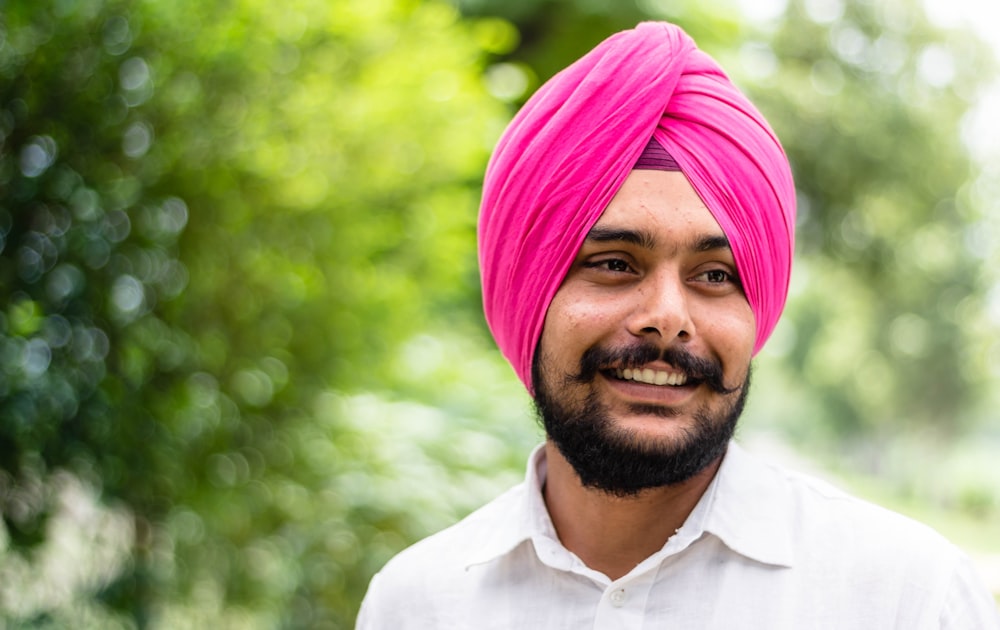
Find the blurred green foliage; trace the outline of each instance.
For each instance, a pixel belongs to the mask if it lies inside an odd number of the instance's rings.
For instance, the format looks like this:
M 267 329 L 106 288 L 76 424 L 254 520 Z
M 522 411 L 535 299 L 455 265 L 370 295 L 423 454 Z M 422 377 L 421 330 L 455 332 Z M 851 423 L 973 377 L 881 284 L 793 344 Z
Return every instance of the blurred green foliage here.
M 0 448 L 3 531 L 13 550 L 37 560 L 46 555 L 62 495 L 56 490 L 26 494 L 18 489 L 50 482 L 60 469 L 70 470 L 134 513 L 132 558 L 115 579 L 89 595 L 138 625 L 205 627 L 216 616 L 237 626 L 346 627 L 381 554 L 372 552 L 382 532 L 423 533 L 408 522 L 412 507 L 367 495 L 379 468 L 366 457 L 369 434 L 342 413 L 317 408 L 328 388 L 401 390 L 407 379 L 390 380 L 390 367 L 403 343 L 429 327 L 476 330 L 478 295 L 473 257 L 477 180 L 506 113 L 484 88 L 479 76 L 485 53 L 505 51 L 514 41 L 511 27 L 495 19 L 464 23 L 448 5 L 405 1 L 293 2 L 58 1 L 5 4 L 0 54 L 0 224 L 3 241 L 0 262 Z M 12 619 L 42 623 L 59 615 L 8 583 L 1 587 Z
M 690 1 L 510 0 L 319 0 L 200 2 L 189 0 L 8 0 L 0 5 L 0 608 L 0 627 L 349 627 L 371 574 L 399 548 L 457 518 L 517 479 L 538 429 L 531 424 L 526 395 L 491 348 L 481 322 L 474 245 L 479 181 L 491 146 L 513 109 L 543 80 L 613 31 L 650 17 L 677 20 L 749 90 L 786 143 L 801 193 L 799 258 L 788 315 L 764 355 L 748 421 L 778 427 L 795 438 L 870 446 L 849 451 L 874 466 L 907 460 L 883 447 L 903 429 L 955 437 L 981 424 L 997 335 L 983 308 L 991 246 L 960 130 L 962 116 L 996 65 L 974 39 L 928 25 L 916 0 L 823 2 L 791 0 L 783 16 L 752 26 L 730 7 Z M 989 517 L 1000 490 L 965 472 L 974 483 L 946 495 Z
M 996 67 L 991 51 L 969 34 L 934 29 L 921 14 L 918 3 L 884 3 L 848 3 L 840 15 L 821 13 L 808 2 L 791 4 L 789 18 L 774 30 L 768 47 L 781 54 L 773 75 L 762 77 L 756 91 L 762 106 L 787 110 L 772 118 L 795 164 L 802 216 L 798 233 L 801 258 L 792 321 L 797 342 L 788 357 L 788 366 L 814 389 L 825 420 L 841 437 L 865 435 L 880 443 L 905 430 L 930 430 L 951 439 L 973 423 L 975 404 L 994 375 L 983 341 L 983 332 L 997 329 L 985 319 L 983 296 L 992 279 L 986 271 L 989 250 L 977 232 L 984 217 L 969 190 L 976 170 L 963 143 L 962 117 Z M 815 40 L 828 43 L 816 51 Z

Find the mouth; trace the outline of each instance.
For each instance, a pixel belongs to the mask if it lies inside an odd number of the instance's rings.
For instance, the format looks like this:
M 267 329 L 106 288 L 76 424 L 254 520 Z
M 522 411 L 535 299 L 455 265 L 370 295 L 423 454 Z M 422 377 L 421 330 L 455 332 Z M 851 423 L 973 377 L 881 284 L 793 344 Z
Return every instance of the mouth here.
M 619 368 L 607 371 L 607 374 L 619 380 L 630 381 L 657 386 L 666 386 L 677 387 L 690 384 L 694 384 L 687 374 L 683 372 L 659 370 L 655 370 L 651 368 Z
M 597 346 L 588 349 L 581 358 L 579 374 L 567 375 L 572 382 L 580 384 L 590 384 L 598 375 L 610 383 L 615 383 L 629 392 L 629 396 L 659 395 L 670 391 L 675 398 L 681 391 L 691 393 L 704 386 L 714 393 L 727 395 L 739 390 L 725 387 L 721 363 L 711 358 L 701 358 L 682 348 L 669 348 L 665 350 L 647 345 L 609 349 Z

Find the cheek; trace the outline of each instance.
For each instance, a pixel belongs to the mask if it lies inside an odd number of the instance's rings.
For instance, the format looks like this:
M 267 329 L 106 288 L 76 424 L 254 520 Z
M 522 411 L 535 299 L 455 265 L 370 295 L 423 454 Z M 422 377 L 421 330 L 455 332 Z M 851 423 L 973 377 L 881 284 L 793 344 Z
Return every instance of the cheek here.
M 558 293 L 549 307 L 544 324 L 544 335 L 553 339 L 558 338 L 560 343 L 572 346 L 582 344 L 590 345 L 594 339 L 606 335 L 611 327 L 622 319 L 621 314 L 617 313 L 612 303 L 571 294 Z
M 596 315 L 592 305 L 574 295 L 567 295 L 565 291 L 556 295 L 548 308 L 544 322 L 540 347 L 549 369 L 556 369 L 561 372 L 569 372 L 574 370 L 583 352 L 595 342 Z
M 756 339 L 756 321 L 753 313 L 748 304 L 744 302 L 743 307 L 732 315 L 730 341 L 733 345 L 733 350 L 740 358 L 741 362 L 748 363 L 751 359 Z
M 749 363 L 756 337 L 756 321 L 749 304 L 742 299 L 721 309 L 718 304 L 702 318 L 703 326 L 698 329 L 715 346 L 715 350 L 735 365 Z

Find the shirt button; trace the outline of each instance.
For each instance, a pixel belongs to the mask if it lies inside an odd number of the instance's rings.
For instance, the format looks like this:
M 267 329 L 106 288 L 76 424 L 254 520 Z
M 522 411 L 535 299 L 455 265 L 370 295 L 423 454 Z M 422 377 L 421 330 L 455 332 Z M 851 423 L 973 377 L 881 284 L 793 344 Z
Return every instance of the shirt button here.
M 624 589 L 620 589 L 615 591 L 610 594 L 610 598 L 611 604 L 615 607 L 621 607 L 625 604 L 627 597 Z

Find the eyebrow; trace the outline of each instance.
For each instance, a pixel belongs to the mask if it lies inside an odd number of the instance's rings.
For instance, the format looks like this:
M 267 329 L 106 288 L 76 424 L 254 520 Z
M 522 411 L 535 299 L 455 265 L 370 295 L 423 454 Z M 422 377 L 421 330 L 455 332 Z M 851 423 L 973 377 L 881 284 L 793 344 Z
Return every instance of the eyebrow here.
M 731 246 L 726 236 L 722 235 L 713 235 L 704 237 L 697 241 L 695 245 L 692 249 L 699 252 L 706 252 L 721 249 L 731 249 Z
M 656 240 L 653 234 L 645 230 L 635 230 L 611 227 L 594 226 L 588 233 L 586 240 L 597 243 L 622 242 L 632 244 L 647 249 L 654 249 L 656 245 Z M 731 246 L 726 235 L 707 235 L 696 240 L 690 247 L 690 251 L 701 252 L 707 252 L 722 249 L 727 249 L 731 250 Z
M 655 246 L 655 238 L 650 232 L 643 230 L 634 230 L 595 226 L 587 234 L 586 240 L 598 243 L 621 242 L 632 244 L 648 249 L 653 249 Z

